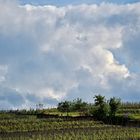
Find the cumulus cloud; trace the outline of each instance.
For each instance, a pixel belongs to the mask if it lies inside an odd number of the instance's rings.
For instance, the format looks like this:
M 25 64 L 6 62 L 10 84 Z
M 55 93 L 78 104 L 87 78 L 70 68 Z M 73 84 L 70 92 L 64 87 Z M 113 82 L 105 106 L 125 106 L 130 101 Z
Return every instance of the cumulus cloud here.
M 134 102 L 139 96 L 138 82 L 140 78 L 138 74 L 138 68 L 129 67 L 129 63 L 139 65 L 139 56 L 138 54 L 139 50 L 140 20 L 140 3 L 129 4 L 125 5 L 105 4 L 105 3 L 98 5 L 88 5 L 84 4 L 75 6 L 67 6 L 59 7 L 48 5 L 41 6 L 25 5 L 21 5 L 15 1 L 15 2 L 1 0 L 0 3 L 0 86 L 2 90 L 0 94 L 0 100 L 1 106 L 5 106 L 11 108 L 32 106 L 39 102 L 43 102 L 46 106 L 55 105 L 62 99 L 73 99 L 77 97 L 80 97 L 90 102 L 95 93 L 99 93 L 108 96 L 106 97 L 115 96 L 122 97 L 123 100 L 131 100 L 133 96 Z M 16 102 L 17 98 L 20 102 Z M 134 68 L 137 72 L 131 69 Z

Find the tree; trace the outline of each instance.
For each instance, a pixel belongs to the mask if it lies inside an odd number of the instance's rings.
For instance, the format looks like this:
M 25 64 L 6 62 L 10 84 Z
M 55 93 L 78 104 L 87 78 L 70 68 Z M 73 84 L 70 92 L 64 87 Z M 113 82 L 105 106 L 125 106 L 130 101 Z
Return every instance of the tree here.
M 98 119 L 102 120 L 107 117 L 108 113 L 109 113 L 109 109 L 108 105 L 105 100 L 105 97 L 100 95 L 96 95 L 94 96 L 95 100 L 94 98 L 95 103 L 95 107 L 92 114 L 94 114 L 92 115 Z
M 61 112 L 67 112 L 67 116 L 68 116 L 68 112 L 70 112 L 71 108 L 71 103 L 69 101 L 66 101 L 58 103 L 58 105 L 57 109 Z
M 42 110 L 44 105 L 42 103 L 38 103 L 37 105 L 36 103 L 36 109 L 38 110 Z
M 121 100 L 117 98 L 113 97 L 114 98 L 110 98 L 109 102 L 110 110 L 110 116 L 115 116 L 116 113 L 121 103 Z
M 73 100 L 72 105 L 73 111 L 77 111 L 84 112 L 87 108 L 87 103 L 82 101 L 82 99 L 78 98 L 75 100 Z
M 98 106 L 99 105 L 100 106 L 104 104 L 105 102 L 105 96 L 101 96 L 100 94 L 98 95 L 96 95 L 92 98 L 95 98 L 94 102 L 95 100 L 95 105 Z

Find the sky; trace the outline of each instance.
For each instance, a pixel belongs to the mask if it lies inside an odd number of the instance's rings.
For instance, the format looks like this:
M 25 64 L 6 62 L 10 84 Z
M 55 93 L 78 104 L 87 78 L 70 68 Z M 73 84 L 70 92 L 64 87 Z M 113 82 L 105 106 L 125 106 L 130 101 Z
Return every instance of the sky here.
M 79 0 L 75 1 L 57 0 L 6 0 L 0 0 L 0 109 L 10 109 L 35 108 L 37 103 L 43 103 L 45 107 L 52 107 L 57 105 L 60 101 L 77 99 L 78 97 L 88 102 L 94 102 L 93 98 L 96 94 L 100 94 L 104 96 L 108 99 L 113 96 L 119 98 L 123 101 L 140 102 L 140 89 L 139 85 L 140 81 L 140 13 L 140 2 L 137 0 L 112 0 Z
M 19 2 L 22 4 L 26 4 L 28 3 L 36 5 L 42 5 L 46 4 L 58 6 L 73 5 L 75 5 L 76 3 L 76 5 L 85 3 L 88 4 L 99 4 L 103 2 L 108 3 L 122 4 L 135 3 L 140 1 L 138 0 L 20 0 Z

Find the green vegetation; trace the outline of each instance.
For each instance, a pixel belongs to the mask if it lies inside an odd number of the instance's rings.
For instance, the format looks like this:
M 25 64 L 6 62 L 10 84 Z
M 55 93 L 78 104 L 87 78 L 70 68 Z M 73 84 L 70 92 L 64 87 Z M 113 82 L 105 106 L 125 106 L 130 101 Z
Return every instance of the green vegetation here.
M 96 121 L 91 118 L 82 119 L 74 118 L 57 118 L 39 119 L 34 116 L 34 117 L 29 116 L 31 117 L 25 119 L 21 118 L 16 119 L 18 118 L 13 119 L 13 118 L 6 120 L 0 120 L 0 132 L 4 132 L 0 134 L 1 140 L 14 140 L 18 139 L 22 140 L 26 139 L 29 140 L 40 140 L 44 139 L 44 140 L 48 139 L 52 140 L 54 139 L 58 140 L 65 139 L 77 139 L 86 140 L 93 139 L 97 140 L 106 139 L 111 140 L 116 139 L 120 139 L 124 140 L 124 139 L 128 140 L 133 138 L 134 140 L 138 140 L 140 137 L 140 128 L 126 127 L 125 127 L 118 125 L 107 125 L 100 121 Z
M 130 114 L 129 116 L 131 119 L 140 120 L 140 114 Z
M 120 99 L 114 98 L 115 97 L 111 98 L 109 102 L 110 110 L 110 116 L 115 116 L 117 111 L 118 111 L 120 104 L 121 104 Z
M 78 99 L 71 101 L 73 102 L 67 101 L 66 101 L 58 103 L 58 108 L 57 106 L 58 111 L 63 112 L 63 113 L 66 112 L 68 117 L 70 111 L 71 112 L 81 112 L 82 113 L 82 112 L 85 113 L 86 113 L 88 108 L 88 104 L 87 103 L 82 101 L 82 99 L 76 98 Z M 81 114 L 83 115 L 85 114 L 83 114 Z
M 67 117 L 68 116 L 70 112 L 81 112 L 82 116 L 85 115 L 85 116 L 88 115 L 92 116 L 97 119 L 102 120 L 109 116 L 111 117 L 115 117 L 115 115 L 117 112 L 121 103 L 120 101 L 121 100 L 114 97 L 109 99 L 111 100 L 107 101 L 106 101 L 105 97 L 100 95 L 95 95 L 94 99 L 95 102 L 96 103 L 92 105 L 82 101 L 82 99 L 79 99 L 79 98 L 75 100 L 74 99 L 71 103 L 71 101 L 67 101 L 61 102 L 59 103 L 57 108 L 59 112 L 67 113 Z
M 90 128 L 80 128 L 72 129 L 58 130 L 46 131 L 35 133 L 26 134 L 26 133 L 14 136 L 11 137 L 10 140 L 25 140 L 23 139 L 30 140 L 74 140 L 72 139 L 77 140 L 131 140 L 129 139 L 135 140 L 139 140 L 140 136 L 139 130 L 135 128 L 128 128 L 114 127 L 114 129 L 112 125 L 112 127 L 102 127 L 98 126 L 100 127 Z M 9 140 L 9 136 L 2 137 L 1 140 Z
M 131 139 L 136 140 L 140 140 L 140 114 L 138 111 L 140 108 L 140 103 L 121 103 L 120 99 L 114 97 L 106 100 L 104 96 L 96 95 L 93 99 L 95 104 L 90 104 L 85 102 L 78 98 L 78 99 L 71 101 L 64 101 L 59 103 L 57 108 L 46 109 L 28 110 L 22 110 L 0 111 L 0 140 L 55 140 L 74 140 L 116 140 L 129 140 Z
M 100 120 L 104 119 L 108 116 L 109 112 L 109 107 L 105 100 L 105 97 L 100 95 L 95 95 L 94 99 L 95 97 L 95 107 L 93 109 L 92 111 L 91 109 L 92 113 L 91 114 L 96 118 Z

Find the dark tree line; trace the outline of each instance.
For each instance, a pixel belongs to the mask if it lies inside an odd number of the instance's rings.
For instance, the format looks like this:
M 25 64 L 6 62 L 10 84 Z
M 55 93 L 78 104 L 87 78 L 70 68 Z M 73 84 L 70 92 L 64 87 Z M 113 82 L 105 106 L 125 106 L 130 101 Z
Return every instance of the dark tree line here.
M 98 119 L 103 119 L 107 117 L 107 116 L 114 117 L 120 106 L 121 102 L 121 100 L 117 98 L 113 97 L 108 100 L 105 99 L 105 96 L 97 95 L 96 94 L 93 98 L 94 100 L 94 104 L 89 104 L 83 101 L 82 100 L 82 99 L 77 98 L 76 100 L 70 101 L 65 101 L 58 103 L 58 105 L 57 109 L 61 112 L 66 112 L 68 116 L 69 111 L 70 112 L 82 112 L 84 115 L 93 116 Z
M 69 112 L 86 112 L 86 111 L 88 107 L 88 103 L 82 101 L 82 99 L 78 98 L 72 101 L 66 101 L 58 103 L 58 105 L 57 109 L 61 112 L 67 112 L 67 116 Z

